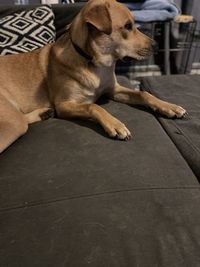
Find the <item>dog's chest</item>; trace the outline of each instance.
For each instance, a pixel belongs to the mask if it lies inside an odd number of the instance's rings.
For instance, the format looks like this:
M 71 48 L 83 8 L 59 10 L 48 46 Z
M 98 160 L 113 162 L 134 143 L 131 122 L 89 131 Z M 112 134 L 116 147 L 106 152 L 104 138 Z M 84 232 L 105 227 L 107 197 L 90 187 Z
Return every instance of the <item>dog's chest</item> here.
M 93 89 L 93 94 L 94 100 L 96 100 L 102 95 L 109 92 L 114 86 L 115 82 L 113 68 L 109 67 L 100 67 L 102 68 L 98 68 L 94 69 L 94 77 L 93 77 L 96 81 L 96 83 Z
M 108 93 L 114 88 L 115 82 L 115 76 L 113 71 L 114 67 L 95 67 L 93 66 L 86 69 L 81 69 L 81 71 L 76 73 L 75 72 L 76 78 L 74 79 L 78 82 L 77 83 L 78 86 L 71 90 L 71 98 L 80 102 L 85 103 L 92 103 L 96 102 L 98 98 L 104 94 Z

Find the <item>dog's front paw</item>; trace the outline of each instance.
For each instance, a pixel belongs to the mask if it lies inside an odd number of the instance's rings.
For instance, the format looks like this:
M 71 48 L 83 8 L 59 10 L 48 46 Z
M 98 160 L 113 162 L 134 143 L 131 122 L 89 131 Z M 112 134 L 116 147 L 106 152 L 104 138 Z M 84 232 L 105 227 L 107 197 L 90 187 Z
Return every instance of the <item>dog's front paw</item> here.
M 104 127 L 105 130 L 111 138 L 113 138 L 121 140 L 126 140 L 126 141 L 130 139 L 131 138 L 131 134 L 130 132 L 123 123 L 118 120 L 114 118 L 115 119 L 113 119 L 105 124 Z
M 161 114 L 168 117 L 169 118 L 183 118 L 187 113 L 187 111 L 183 108 L 180 106 L 166 102 L 162 101 L 162 103 L 156 110 Z

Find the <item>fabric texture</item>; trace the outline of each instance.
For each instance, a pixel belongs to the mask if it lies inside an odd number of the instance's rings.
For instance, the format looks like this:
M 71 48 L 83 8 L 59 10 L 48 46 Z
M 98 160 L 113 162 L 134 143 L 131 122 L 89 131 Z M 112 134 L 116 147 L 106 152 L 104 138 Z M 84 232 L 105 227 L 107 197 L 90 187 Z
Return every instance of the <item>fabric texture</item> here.
M 200 98 L 199 89 L 200 79 L 200 75 L 172 75 L 168 76 L 154 77 L 149 77 L 142 79 L 143 87 L 159 97 L 164 100 L 183 106 L 188 112 L 188 116 L 184 119 L 180 119 L 172 120 L 168 119 L 158 116 L 158 119 L 177 147 L 182 154 L 197 177 L 200 182 Z
M 113 115 L 125 123 L 132 133 L 134 138 L 127 142 L 110 139 L 99 125 L 88 121 L 74 120 L 70 121 L 53 119 L 31 125 L 26 135 L 19 139 L 0 156 L 0 186 L 1 190 L 0 199 L 0 251 L 1 265 L 12 267 L 24 266 L 35 267 L 39 266 L 50 267 L 62 266 L 67 267 L 84 267 L 88 266 L 103 267 L 142 266 L 185 267 L 189 266 L 198 267 L 200 263 L 199 250 L 200 231 L 199 184 L 196 178 L 181 155 L 154 116 L 148 110 L 137 108 L 103 99 L 99 104 Z M 123 78 L 123 84 L 128 86 L 128 81 Z
M 55 41 L 55 39 L 54 14 L 50 6 L 41 6 L 34 9 L 29 10 L 16 13 L 9 15 L 0 19 L 0 55 L 15 54 L 23 52 L 31 51 L 38 48 L 43 47 L 45 44 L 50 43 Z
M 200 211 L 199 207 L 200 199 L 199 189 L 150 189 L 148 190 L 134 190 L 82 197 L 63 199 L 59 201 L 37 204 L 2 212 L 0 212 L 1 229 L 0 227 L 0 248 L 1 266 L 17 267 L 21 266 L 36 267 L 40 266 L 45 267 L 91 267 L 153 267 L 157 266 L 161 267 L 200 267 L 200 261 Z M 41 184 L 41 190 L 46 191 L 45 187 Z M 41 183 L 44 175 L 44 173 L 41 177 Z M 22 184 L 21 190 L 25 189 Z
M 180 14 L 180 9 L 175 5 L 174 1 L 170 0 L 146 0 L 134 3 L 130 2 L 127 1 L 126 5 L 132 10 L 135 18 L 137 22 L 143 22 L 162 21 L 170 20 L 172 19 L 179 14 Z
M 150 112 L 131 107 L 127 105 L 109 101 L 109 103 L 100 103 L 108 112 L 123 122 L 133 134 L 133 138 L 129 142 L 114 140 L 109 138 L 100 125 L 87 121 L 75 120 L 69 121 L 57 119 L 52 119 L 31 125 L 27 133 L 7 149 L 0 157 L 0 167 L 1 173 L 0 186 L 1 190 L 0 199 L 0 209 L 2 210 L 23 207 L 51 201 L 56 201 L 66 198 L 82 197 L 95 194 L 102 194 L 106 192 L 111 192 L 138 189 L 160 188 L 199 187 L 198 181 L 185 161 L 170 139 L 163 130 L 161 125 Z

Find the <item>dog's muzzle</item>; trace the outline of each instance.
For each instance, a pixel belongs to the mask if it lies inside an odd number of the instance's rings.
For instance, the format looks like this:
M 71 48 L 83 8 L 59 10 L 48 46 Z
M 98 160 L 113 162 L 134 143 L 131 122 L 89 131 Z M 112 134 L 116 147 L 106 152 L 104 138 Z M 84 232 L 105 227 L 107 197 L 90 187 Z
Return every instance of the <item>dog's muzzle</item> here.
M 157 42 L 153 40 L 152 41 L 152 42 L 148 48 L 144 48 L 138 49 L 137 53 L 138 57 L 125 56 L 122 60 L 122 61 L 127 62 L 137 59 L 135 60 L 143 60 L 154 54 L 157 54 L 159 50 L 159 47 Z

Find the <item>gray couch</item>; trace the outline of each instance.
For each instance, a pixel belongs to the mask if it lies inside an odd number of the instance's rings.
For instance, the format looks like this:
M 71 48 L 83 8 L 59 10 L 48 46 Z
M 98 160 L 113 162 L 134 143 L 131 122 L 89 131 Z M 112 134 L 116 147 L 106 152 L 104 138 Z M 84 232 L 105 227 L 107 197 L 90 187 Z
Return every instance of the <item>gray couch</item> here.
M 5 267 L 52 267 L 83 267 L 87 266 L 98 267 L 200 267 L 200 195 L 199 191 L 200 167 L 200 142 L 199 138 L 200 128 L 200 95 L 199 90 L 200 76 L 187 76 L 183 75 L 146 78 L 142 80 L 143 88 L 167 100 L 181 104 L 187 108 L 189 115 L 185 120 L 171 120 L 161 117 L 147 109 L 125 105 L 102 99 L 99 104 L 126 124 L 133 134 L 133 139 L 127 142 L 109 139 L 99 125 L 89 122 L 76 120 L 68 121 L 53 119 L 31 125 L 27 134 L 18 140 L 0 156 L 0 266 Z M 70 5 L 65 7 L 54 7 L 58 34 L 63 33 L 63 27 L 79 9 L 79 5 Z M 12 7 L 0 10 L 0 15 L 14 11 Z M 119 77 L 120 83 L 129 84 L 127 79 Z

